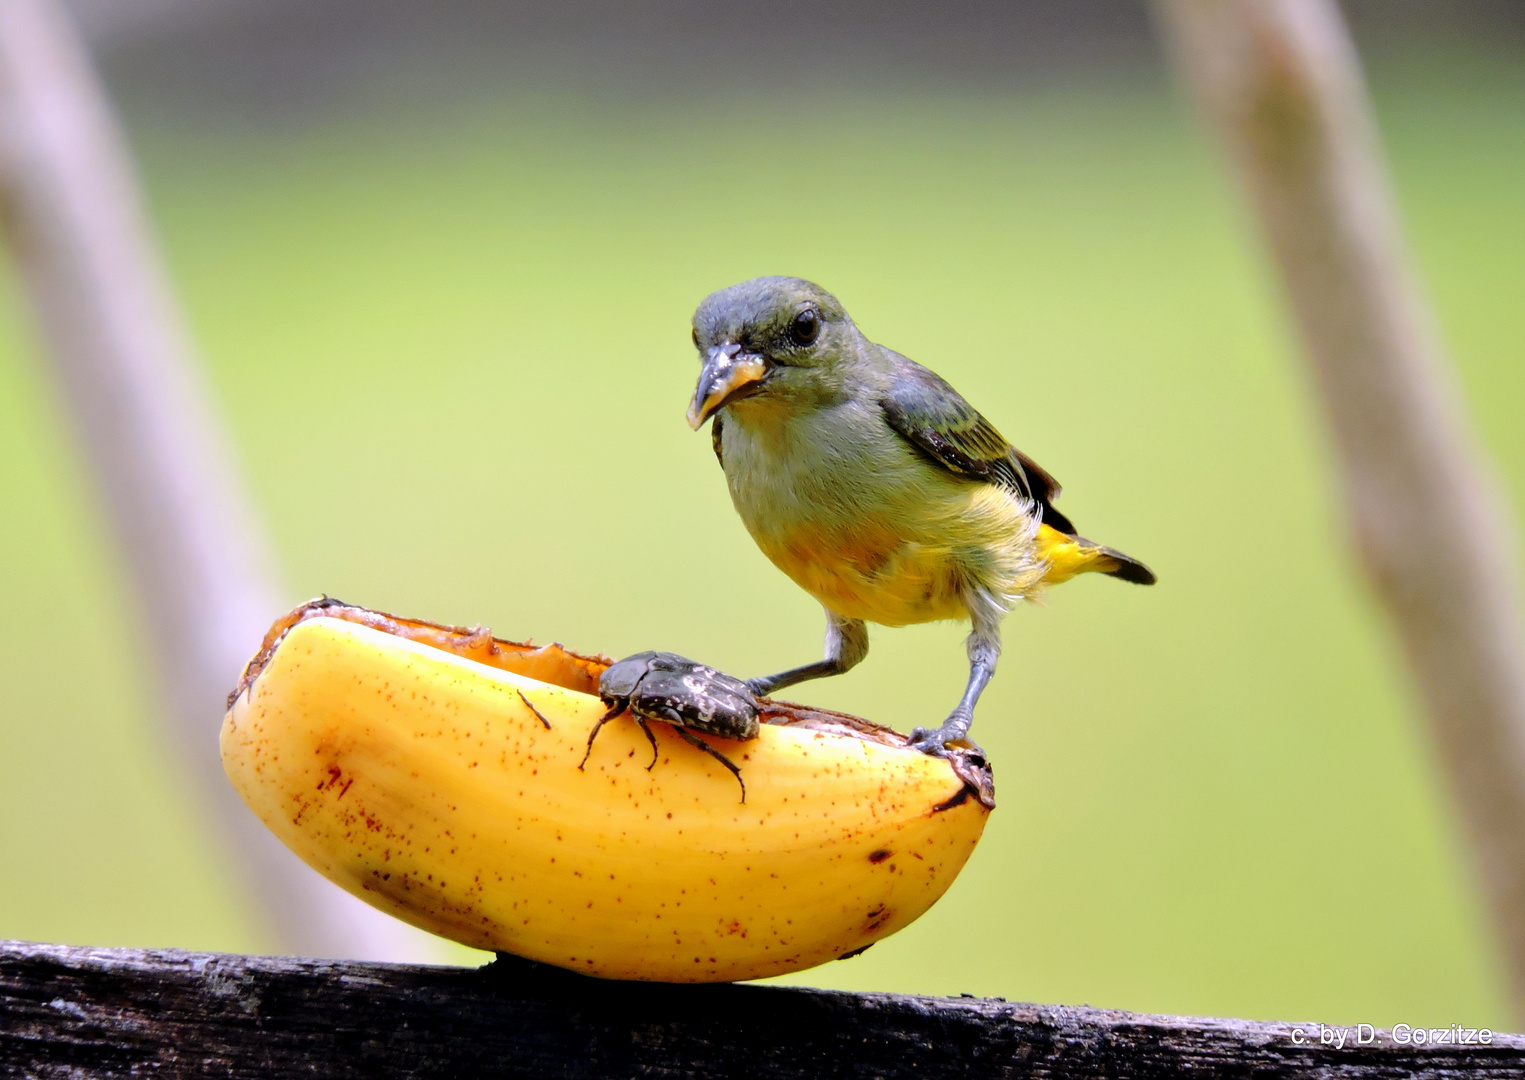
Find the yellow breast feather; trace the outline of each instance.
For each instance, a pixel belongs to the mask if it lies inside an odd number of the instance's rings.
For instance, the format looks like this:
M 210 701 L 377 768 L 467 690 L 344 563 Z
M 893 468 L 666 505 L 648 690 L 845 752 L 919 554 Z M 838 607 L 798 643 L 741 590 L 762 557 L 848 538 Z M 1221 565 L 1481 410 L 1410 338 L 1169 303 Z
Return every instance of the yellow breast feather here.
M 896 513 L 861 521 L 848 530 L 813 522 L 796 522 L 784 532 L 756 537 L 761 548 L 776 565 L 827 608 L 842 615 L 891 626 L 969 617 L 963 593 L 970 586 L 980 587 L 1007 606 L 1037 589 L 1045 569 L 1033 544 L 1033 520 L 1018 501 L 1001 491 L 984 484 L 968 484 L 946 497 L 897 508 Z

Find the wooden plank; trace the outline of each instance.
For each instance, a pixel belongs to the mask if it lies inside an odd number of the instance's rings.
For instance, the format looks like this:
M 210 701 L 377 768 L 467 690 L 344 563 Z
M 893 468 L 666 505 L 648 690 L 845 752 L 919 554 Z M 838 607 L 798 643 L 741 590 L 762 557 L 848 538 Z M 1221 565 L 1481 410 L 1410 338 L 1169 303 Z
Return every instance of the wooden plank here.
M 1342 1046 L 1320 1043 L 1320 1025 L 1170 1017 L 970 998 L 936 998 L 740 985 L 693 986 L 599 981 L 506 956 L 478 970 L 166 951 L 85 948 L 0 942 L 0 1075 L 37 1077 L 388 1078 L 392 1077 L 623 1078 L 1014 1077 L 1525 1077 L 1525 1036 L 1490 1034 L 1491 1044 L 1402 1041 L 1380 1031 L 1364 1046 L 1352 1028 Z

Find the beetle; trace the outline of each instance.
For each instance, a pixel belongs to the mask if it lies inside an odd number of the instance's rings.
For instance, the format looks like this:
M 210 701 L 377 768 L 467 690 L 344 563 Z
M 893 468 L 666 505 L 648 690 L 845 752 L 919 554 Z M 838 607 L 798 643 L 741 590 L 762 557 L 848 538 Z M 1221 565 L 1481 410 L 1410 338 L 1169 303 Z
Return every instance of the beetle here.
M 656 765 L 660 753 L 648 720 L 656 720 L 669 724 L 681 738 L 712 756 L 733 773 L 741 787 L 743 804 L 747 790 L 737 765 L 693 732 L 746 741 L 757 738 L 760 729 L 756 700 L 743 681 L 673 653 L 648 650 L 615 662 L 601 674 L 598 694 L 608 709 L 589 734 L 585 755 L 577 768 L 583 769 L 601 727 L 628 709 L 650 742 L 654 753 L 648 772 Z

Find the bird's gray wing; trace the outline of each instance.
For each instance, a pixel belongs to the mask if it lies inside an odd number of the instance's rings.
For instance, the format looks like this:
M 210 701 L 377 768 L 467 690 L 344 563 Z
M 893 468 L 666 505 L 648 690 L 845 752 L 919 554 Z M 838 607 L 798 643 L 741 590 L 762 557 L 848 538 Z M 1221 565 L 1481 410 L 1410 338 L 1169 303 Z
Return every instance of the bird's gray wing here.
M 1051 505 L 1062 489 L 1052 475 L 1014 447 L 944 379 L 910 360 L 894 353 L 896 376 L 891 390 L 879 402 L 889 425 L 935 463 L 956 474 L 991 483 L 1040 504 L 1043 522 L 1065 533 L 1074 534 L 1074 526 Z
M 711 424 L 712 448 L 718 461 L 724 469 L 722 442 L 722 424 L 724 413 L 723 409 L 714 413 Z

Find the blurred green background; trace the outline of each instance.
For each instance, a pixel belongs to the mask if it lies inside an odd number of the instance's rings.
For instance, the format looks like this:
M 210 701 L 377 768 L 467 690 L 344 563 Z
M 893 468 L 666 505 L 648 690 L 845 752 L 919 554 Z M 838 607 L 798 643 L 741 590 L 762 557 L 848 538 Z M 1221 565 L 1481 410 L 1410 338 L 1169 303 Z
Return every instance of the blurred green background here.
M 808 83 L 638 95 L 526 85 L 434 102 L 323 110 L 297 124 L 127 111 L 134 144 L 169 262 L 295 599 L 325 592 L 368 606 L 613 654 L 667 647 L 751 676 L 818 656 L 821 612 L 760 555 L 734 515 L 709 447 L 681 418 L 697 369 L 686 320 L 706 292 L 761 273 L 806 275 L 838 293 L 867 334 L 935 368 L 1067 486 L 1061 505 L 1089 534 L 1146 559 L 1162 578 L 1153 591 L 1082 579 L 1007 620 L 1005 656 L 974 729 L 996 764 L 1000 805 L 968 869 L 931 914 L 863 956 L 785 980 L 827 987 L 989 995 L 1175 1013 L 1353 1022 L 1511 1026 L 1479 895 L 1399 661 L 1345 549 L 1320 421 L 1249 223 L 1190 116 L 1152 65 L 1125 64 L 1024 84 Z M 40 362 L 20 293 L 8 279 L 0 309 L 0 896 L 0 938 L 252 951 L 267 948 L 153 718 L 156 705 L 118 560 Z M 1408 231 L 1478 423 L 1517 508 L 1525 502 L 1525 75 L 1519 51 L 1454 44 L 1374 59 L 1374 91 Z M 865 664 L 795 696 L 906 728 L 942 718 L 964 683 L 963 630 L 952 624 L 876 632 Z

